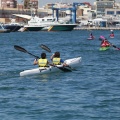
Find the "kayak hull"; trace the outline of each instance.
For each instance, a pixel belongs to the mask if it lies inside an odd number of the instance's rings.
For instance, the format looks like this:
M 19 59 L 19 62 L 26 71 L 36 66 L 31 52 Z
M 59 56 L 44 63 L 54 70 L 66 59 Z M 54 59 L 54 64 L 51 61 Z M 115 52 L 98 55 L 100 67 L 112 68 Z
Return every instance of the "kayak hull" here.
M 94 38 L 87 38 L 87 40 L 94 40 Z
M 78 58 L 74 58 L 66 60 L 65 59 L 65 63 L 69 65 L 69 67 L 63 67 L 63 65 L 57 65 L 54 67 L 55 66 L 46 67 L 36 68 L 28 70 L 23 70 L 25 71 L 20 72 L 20 76 L 36 75 L 39 74 L 46 74 L 56 72 L 62 72 L 71 71 L 75 68 L 79 66 L 82 58 L 80 57 L 76 57 Z
M 111 37 L 109 38 L 113 38 L 115 37 Z
M 109 47 L 102 47 L 98 50 L 103 51 L 105 51 L 111 48 Z
M 94 40 L 94 38 L 87 38 L 87 40 Z
M 96 38 L 94 36 L 92 37 L 87 38 L 87 40 L 94 40 Z

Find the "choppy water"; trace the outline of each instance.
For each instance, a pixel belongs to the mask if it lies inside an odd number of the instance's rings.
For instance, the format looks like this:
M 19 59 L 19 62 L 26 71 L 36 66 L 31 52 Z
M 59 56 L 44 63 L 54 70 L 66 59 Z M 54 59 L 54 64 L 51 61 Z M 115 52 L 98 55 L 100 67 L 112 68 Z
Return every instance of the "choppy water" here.
M 93 33 L 96 39 L 94 40 L 87 40 L 90 31 L 82 31 L 60 32 L 40 32 L 6 33 L 1 33 L 0 36 L 0 120 L 120 120 L 120 61 L 120 51 L 113 48 L 107 51 L 99 51 L 100 42 L 98 39 L 100 35 L 109 36 L 110 31 L 100 31 L 94 30 Z M 19 76 L 19 72 L 25 69 L 29 69 L 34 68 L 33 63 L 34 58 L 26 53 L 23 53 L 14 49 L 13 45 L 18 45 L 23 47 L 30 52 L 34 54 L 39 56 L 43 50 L 38 46 L 41 44 L 45 44 L 51 48 L 52 52 L 59 51 L 61 52 L 61 55 L 64 60 L 66 59 L 73 58 L 78 56 L 82 56 L 82 62 L 80 66 L 77 71 L 66 73 L 57 73 L 53 74 L 22 77 Z M 120 47 L 120 31 L 114 31 L 115 35 L 115 39 L 109 39 L 110 42 L 119 47 Z M 52 54 L 46 52 L 49 59 Z

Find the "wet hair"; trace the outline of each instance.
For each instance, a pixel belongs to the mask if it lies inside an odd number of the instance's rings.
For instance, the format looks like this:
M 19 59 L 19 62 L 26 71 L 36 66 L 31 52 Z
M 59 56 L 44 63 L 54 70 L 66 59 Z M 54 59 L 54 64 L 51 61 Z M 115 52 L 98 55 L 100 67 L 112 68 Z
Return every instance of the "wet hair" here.
M 41 53 L 41 58 L 44 59 L 46 58 L 46 53 Z
M 60 52 L 55 52 L 54 58 L 55 57 L 60 57 Z

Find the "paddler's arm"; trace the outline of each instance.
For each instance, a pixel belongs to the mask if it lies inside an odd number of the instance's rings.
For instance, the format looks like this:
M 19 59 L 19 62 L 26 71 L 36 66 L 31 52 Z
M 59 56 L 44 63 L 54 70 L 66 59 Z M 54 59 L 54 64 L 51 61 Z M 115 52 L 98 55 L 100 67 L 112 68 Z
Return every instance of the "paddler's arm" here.
M 55 54 L 53 54 L 50 58 L 52 61 L 53 59 Z
M 60 61 L 63 65 L 63 67 L 68 66 L 62 59 Z

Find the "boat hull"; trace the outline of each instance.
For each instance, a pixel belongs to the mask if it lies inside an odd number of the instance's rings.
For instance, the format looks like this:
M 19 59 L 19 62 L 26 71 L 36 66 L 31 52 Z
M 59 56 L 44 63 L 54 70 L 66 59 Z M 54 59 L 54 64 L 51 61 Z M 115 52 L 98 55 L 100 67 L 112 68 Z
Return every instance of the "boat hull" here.
M 110 49 L 110 47 L 102 47 L 98 50 L 103 51 L 105 51 Z
M 24 29 L 24 31 L 42 31 L 40 30 L 44 27 L 39 26 L 35 27 L 37 26 L 25 26 Z
M 113 38 L 115 37 L 111 37 L 109 38 Z
M 94 40 L 94 38 L 87 38 L 87 40 Z
M 54 25 L 49 28 L 48 31 L 71 31 L 78 25 L 74 24 L 61 24 L 59 25 Z
M 68 71 L 66 72 L 70 71 L 74 70 L 72 69 L 78 67 L 80 63 L 82 58 L 80 57 L 76 57 L 78 58 L 74 58 L 66 60 L 65 59 L 65 63 L 69 65 L 68 67 L 63 67 L 63 65 L 58 65 L 54 67 L 53 66 L 47 67 L 37 68 L 29 70 L 25 70 L 21 72 L 20 71 L 20 76 L 36 75 L 39 74 L 46 74 L 56 72 L 64 72 Z
M 6 29 L 10 30 L 10 32 L 15 32 L 19 30 L 22 26 L 17 25 L 19 26 L 13 25 L 4 25 L 3 27 Z

